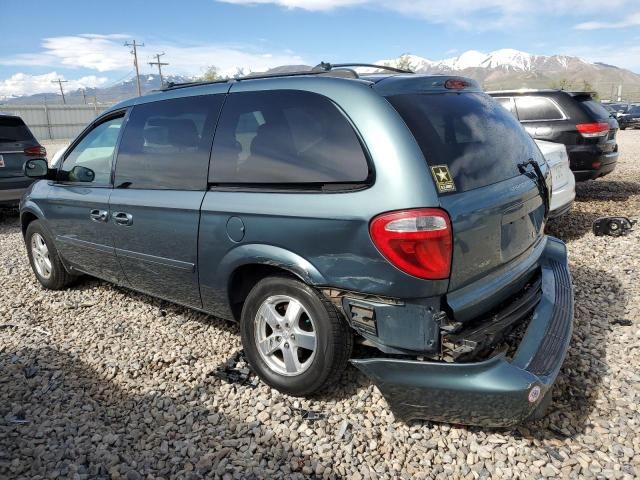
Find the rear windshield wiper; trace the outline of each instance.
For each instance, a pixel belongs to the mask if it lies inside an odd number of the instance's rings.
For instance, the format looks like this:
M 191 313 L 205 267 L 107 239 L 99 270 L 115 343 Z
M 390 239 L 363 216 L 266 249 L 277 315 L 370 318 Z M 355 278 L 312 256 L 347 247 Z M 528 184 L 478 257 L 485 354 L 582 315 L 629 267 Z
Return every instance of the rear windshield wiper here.
M 532 159 L 522 162 L 517 166 L 522 174 L 527 174 L 527 168 L 530 164 L 533 168 L 535 177 L 535 182 L 538 189 L 542 197 L 545 210 L 545 218 L 547 218 L 550 208 L 550 193 L 547 185 L 545 179 L 544 175 L 538 163 Z

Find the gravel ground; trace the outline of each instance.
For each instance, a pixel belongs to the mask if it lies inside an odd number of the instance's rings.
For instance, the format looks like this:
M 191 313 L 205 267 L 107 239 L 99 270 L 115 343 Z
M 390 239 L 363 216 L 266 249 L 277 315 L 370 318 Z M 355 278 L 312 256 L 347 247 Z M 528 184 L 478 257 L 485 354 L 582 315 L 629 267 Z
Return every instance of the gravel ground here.
M 550 413 L 545 419 L 510 430 L 480 429 L 420 422 L 408 425 L 395 421 L 379 391 L 351 366 L 329 392 L 310 401 L 290 398 L 262 384 L 228 384 L 213 373 L 241 348 L 237 326 L 88 278 L 67 292 L 48 292 L 39 287 L 29 268 L 15 213 L 0 222 L 0 432 L 0 478 L 204 478 L 469 478 L 634 478 L 640 475 L 640 315 L 640 227 L 625 238 L 594 237 L 590 231 L 592 219 L 605 214 L 640 215 L 640 131 L 619 132 L 621 159 L 614 175 L 578 186 L 578 199 L 572 212 L 549 225 L 549 232 L 568 242 L 576 296 L 575 330 L 570 351 L 559 377 Z M 303 419 L 305 409 L 323 413 L 318 420 Z

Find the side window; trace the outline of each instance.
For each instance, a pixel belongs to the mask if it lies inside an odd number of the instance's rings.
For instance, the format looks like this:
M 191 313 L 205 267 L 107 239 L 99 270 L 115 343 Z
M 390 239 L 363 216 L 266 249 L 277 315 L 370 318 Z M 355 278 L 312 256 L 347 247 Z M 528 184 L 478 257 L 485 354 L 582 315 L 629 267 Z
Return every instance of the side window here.
M 210 182 L 219 183 L 297 184 L 302 183 L 361 183 L 369 177 L 369 165 L 357 135 L 344 114 L 326 97 L 310 92 L 283 90 L 279 91 L 234 93 L 229 95 L 219 122 L 214 141 Z
M 115 188 L 185 190 L 205 190 L 207 183 L 207 175 L 211 144 L 216 123 L 225 95 L 205 95 L 164 100 L 135 106 L 129 116 L 118 153 L 116 165 Z
M 513 115 L 517 118 L 516 110 L 514 101 L 512 97 L 493 97 L 496 101 Z
M 108 185 L 111 181 L 111 173 L 114 153 L 123 120 L 123 115 L 101 123 L 88 132 L 72 150 L 67 154 L 61 169 L 61 176 L 63 180 L 72 182 L 76 181 L 74 167 L 81 166 L 91 169 L 95 173 L 92 185 Z
M 536 96 L 522 96 L 520 97 L 515 97 L 515 101 L 518 114 L 520 121 L 532 121 L 555 120 L 561 120 L 565 117 L 561 111 L 554 102 L 547 98 Z

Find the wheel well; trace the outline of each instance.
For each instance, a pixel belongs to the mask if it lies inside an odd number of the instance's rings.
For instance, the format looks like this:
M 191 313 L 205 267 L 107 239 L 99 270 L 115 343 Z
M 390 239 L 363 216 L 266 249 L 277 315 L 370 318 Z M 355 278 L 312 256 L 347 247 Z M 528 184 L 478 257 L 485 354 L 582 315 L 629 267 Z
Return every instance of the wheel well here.
M 300 278 L 287 270 L 276 266 L 260 264 L 248 264 L 237 268 L 232 274 L 229 283 L 228 292 L 229 302 L 234 319 L 239 322 L 244 303 L 249 293 L 258 282 L 265 278 L 273 276 L 285 276 L 298 279 Z
M 38 217 L 32 213 L 28 212 L 26 212 L 22 214 L 21 219 L 21 227 L 23 236 L 26 235 L 26 231 L 28 227 L 29 224 L 33 221 L 38 219 Z

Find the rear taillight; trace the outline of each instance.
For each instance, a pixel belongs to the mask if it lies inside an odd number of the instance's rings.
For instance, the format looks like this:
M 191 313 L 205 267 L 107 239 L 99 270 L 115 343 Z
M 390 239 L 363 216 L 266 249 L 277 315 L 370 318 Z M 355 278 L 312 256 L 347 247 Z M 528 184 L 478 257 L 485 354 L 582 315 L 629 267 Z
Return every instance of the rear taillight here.
M 448 79 L 444 84 L 445 88 L 450 89 L 463 89 L 469 86 L 469 83 L 463 80 L 457 79 Z
M 609 124 L 606 122 L 595 122 L 591 123 L 577 124 L 576 127 L 578 131 L 583 137 L 587 138 L 603 136 L 607 134 L 609 130 Z
M 374 218 L 370 225 L 370 234 L 374 243 L 379 250 L 394 266 L 407 273 L 420 278 L 433 280 L 448 278 L 450 274 L 452 254 L 452 231 L 449 217 L 445 211 L 435 208 L 427 208 L 398 211 L 382 214 Z
M 32 156 L 45 157 L 47 153 L 45 148 L 42 146 L 35 146 L 33 147 L 29 147 L 25 149 L 24 150 L 24 154 L 28 156 Z

